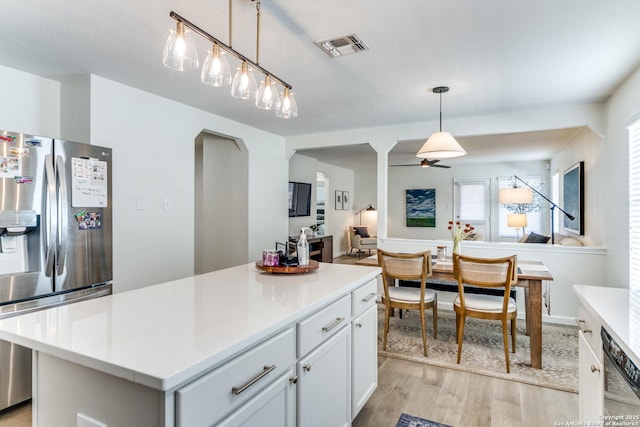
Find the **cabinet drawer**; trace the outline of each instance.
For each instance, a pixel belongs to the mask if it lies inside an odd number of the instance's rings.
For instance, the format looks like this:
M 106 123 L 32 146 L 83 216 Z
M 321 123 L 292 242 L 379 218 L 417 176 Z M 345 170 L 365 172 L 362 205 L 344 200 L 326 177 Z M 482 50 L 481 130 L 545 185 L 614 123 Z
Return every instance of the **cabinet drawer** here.
M 584 337 L 600 360 L 602 363 L 603 359 L 603 354 L 602 339 L 600 333 L 601 329 L 601 325 L 595 316 L 581 305 L 578 312 L 579 313 L 578 317 L 579 325 L 583 332 Z
M 351 302 L 352 306 L 352 315 L 355 316 L 362 312 L 367 308 L 375 304 L 376 300 L 377 292 L 377 279 L 372 279 L 364 285 L 352 292 L 352 298 Z
M 332 336 L 342 328 L 350 323 L 350 315 L 351 309 L 350 302 L 351 296 L 347 295 L 335 302 L 304 319 L 297 324 L 297 343 L 298 357 L 302 357 L 325 340 Z
M 295 362 L 295 337 L 293 329 L 289 329 L 249 350 L 227 363 L 176 391 L 176 414 L 177 426 L 187 427 L 210 426 L 238 406 L 246 401 L 289 369 Z

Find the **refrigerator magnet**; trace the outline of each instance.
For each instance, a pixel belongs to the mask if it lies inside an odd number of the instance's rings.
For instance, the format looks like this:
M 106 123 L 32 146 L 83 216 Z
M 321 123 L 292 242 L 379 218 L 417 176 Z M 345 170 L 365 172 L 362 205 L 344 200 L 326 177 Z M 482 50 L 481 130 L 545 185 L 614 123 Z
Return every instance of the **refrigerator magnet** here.
M 25 144 L 31 146 L 37 147 L 41 147 L 42 145 L 41 141 L 37 139 L 30 139 L 25 141 Z
M 20 157 L 29 155 L 29 149 L 25 147 L 10 147 L 9 150 L 9 154 L 12 156 L 20 156 Z
M 13 143 L 15 140 L 15 136 L 7 135 L 0 135 L 0 141 L 8 142 Z
M 84 221 L 84 218 L 86 214 L 86 211 L 84 210 L 79 212 L 74 215 L 77 221 Z
M 16 176 L 15 178 L 15 182 L 18 184 L 32 183 L 33 181 L 33 177 L 31 176 Z

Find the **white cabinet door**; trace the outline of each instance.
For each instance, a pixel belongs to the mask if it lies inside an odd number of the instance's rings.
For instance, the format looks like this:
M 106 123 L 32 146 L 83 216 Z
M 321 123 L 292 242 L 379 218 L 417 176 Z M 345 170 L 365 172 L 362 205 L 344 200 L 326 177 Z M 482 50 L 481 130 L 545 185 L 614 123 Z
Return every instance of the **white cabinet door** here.
M 297 389 L 297 414 L 298 426 L 305 427 L 338 427 L 350 425 L 351 399 L 351 329 L 348 325 L 319 346 L 305 357 L 299 360 L 297 367 L 298 380 Z
M 589 421 L 599 421 L 599 417 L 604 414 L 604 370 L 602 362 L 598 354 L 602 353 L 602 348 L 593 350 L 583 332 L 579 330 L 579 412 L 580 420 L 584 422 Z
M 295 395 L 296 389 L 293 370 L 290 370 L 280 377 L 264 390 L 259 393 L 245 404 L 239 408 L 217 425 L 217 427 L 259 427 L 270 426 L 295 427 Z
M 357 415 L 376 388 L 377 386 L 377 374 L 378 370 L 377 361 L 377 307 L 373 305 L 359 316 L 352 320 L 352 420 Z

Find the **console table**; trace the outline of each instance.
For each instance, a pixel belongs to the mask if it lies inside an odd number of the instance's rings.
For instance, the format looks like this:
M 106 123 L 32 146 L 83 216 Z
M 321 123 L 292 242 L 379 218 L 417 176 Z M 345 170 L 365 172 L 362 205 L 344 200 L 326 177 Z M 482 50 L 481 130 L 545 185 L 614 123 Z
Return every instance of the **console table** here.
M 330 235 L 326 236 L 320 236 L 311 238 L 307 238 L 309 245 L 309 251 L 310 259 L 320 262 L 326 262 L 330 263 L 333 262 L 333 237 Z M 293 248 L 297 243 L 299 237 L 290 237 L 289 242 L 293 243 Z

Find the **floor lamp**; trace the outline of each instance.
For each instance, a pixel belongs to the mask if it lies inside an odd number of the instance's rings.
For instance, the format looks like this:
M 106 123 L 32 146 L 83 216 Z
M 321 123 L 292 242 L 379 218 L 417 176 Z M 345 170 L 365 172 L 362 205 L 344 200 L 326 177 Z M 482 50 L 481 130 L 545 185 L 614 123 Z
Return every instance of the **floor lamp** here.
M 575 217 L 564 210 L 548 198 L 532 187 L 526 182 L 518 177 L 514 175 L 515 179 L 520 181 L 534 192 L 551 204 L 550 210 L 551 212 L 551 243 L 554 244 L 554 211 L 556 207 L 563 213 L 571 220 L 575 220 Z
M 362 212 L 365 211 L 371 212 L 372 211 L 376 211 L 376 210 L 370 203 L 369 205 L 359 210 L 355 215 L 358 215 L 359 213 L 359 225 L 362 225 Z

